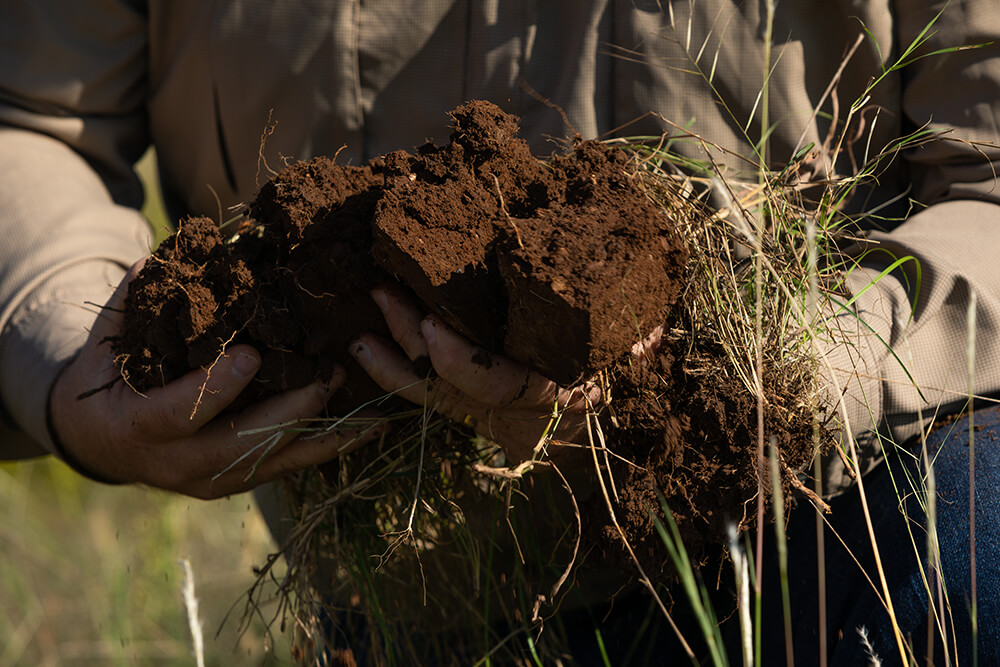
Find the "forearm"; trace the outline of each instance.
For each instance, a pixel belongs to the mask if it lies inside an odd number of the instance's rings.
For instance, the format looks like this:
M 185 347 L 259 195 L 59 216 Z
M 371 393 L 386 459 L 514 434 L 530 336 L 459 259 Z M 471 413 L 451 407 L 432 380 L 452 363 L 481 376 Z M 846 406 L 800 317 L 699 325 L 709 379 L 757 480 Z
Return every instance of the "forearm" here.
M 917 435 L 933 419 L 963 407 L 971 389 L 976 396 L 1000 394 L 1000 237 L 995 231 L 1000 225 L 1000 206 L 983 200 L 956 200 L 931 206 L 888 234 L 875 234 L 847 280 L 847 288 L 857 297 L 852 307 L 832 320 L 836 334 L 824 351 L 828 366 L 821 360 L 825 402 L 841 425 L 860 438 L 863 473 L 879 460 L 879 438 L 864 437 L 875 430 L 899 443 Z M 975 350 L 970 377 L 968 316 L 973 292 L 976 296 Z M 837 456 L 828 467 L 828 483 L 835 486 L 847 482 Z M 879 278 L 881 272 L 900 259 L 897 270 Z
M 148 226 L 136 210 L 116 205 L 101 180 L 77 153 L 59 141 L 29 131 L 2 129 L 0 133 L 0 169 L 6 176 L 0 184 L 0 324 L 0 398 L 7 427 L 22 430 L 41 447 L 26 450 L 23 438 L 4 438 L 0 443 L 0 459 L 52 450 L 45 425 L 45 404 L 48 390 L 61 367 L 78 351 L 98 314 L 99 304 L 104 304 L 129 265 L 149 251 L 151 240 Z

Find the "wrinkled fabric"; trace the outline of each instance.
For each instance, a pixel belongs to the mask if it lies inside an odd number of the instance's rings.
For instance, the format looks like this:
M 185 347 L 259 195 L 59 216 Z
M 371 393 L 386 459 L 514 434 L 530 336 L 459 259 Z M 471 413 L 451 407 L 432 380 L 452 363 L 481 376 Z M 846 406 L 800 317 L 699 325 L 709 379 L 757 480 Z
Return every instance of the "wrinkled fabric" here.
M 468 99 L 485 98 L 522 117 L 523 134 L 539 154 L 549 153 L 575 132 L 586 138 L 693 133 L 672 146 L 691 158 L 724 164 L 729 178 L 756 180 L 754 147 L 765 130 L 760 93 L 766 72 L 763 3 L 728 0 L 587 0 L 505 3 L 494 0 L 241 0 L 205 2 L 194 0 L 27 0 L 7 4 L 0 32 L 0 318 L 0 456 L 9 458 L 52 451 L 43 416 L 48 386 L 80 345 L 95 311 L 85 303 L 104 303 L 125 267 L 149 252 L 150 236 L 136 210 L 142 194 L 131 166 L 149 145 L 156 146 L 165 197 L 174 216 L 189 213 L 223 218 L 287 161 L 325 154 L 356 164 L 388 151 L 448 139 L 448 111 Z M 903 440 L 939 411 L 961 405 L 968 393 L 966 316 L 971 293 L 978 297 L 974 390 L 983 396 L 1000 391 L 1000 273 L 993 268 L 1000 253 L 1000 191 L 996 186 L 1000 133 L 1000 7 L 992 0 L 832 0 L 778 3 L 774 22 L 767 122 L 769 164 L 780 167 L 810 143 L 818 148 L 805 163 L 814 174 L 847 174 L 868 155 L 888 152 L 874 187 L 860 188 L 844 205 L 875 231 L 845 285 L 858 296 L 850 313 L 835 315 L 844 340 L 824 350 L 825 400 L 856 435 L 880 431 Z M 854 101 L 865 99 L 854 115 L 864 128 L 835 160 L 821 150 Z M 919 129 L 948 132 L 944 139 L 896 154 L 894 140 Z M 945 8 L 907 68 L 886 70 Z M 861 438 L 866 468 L 878 461 L 879 438 Z M 992 46 L 918 58 L 935 50 L 993 41 Z M 869 289 L 870 281 L 900 257 L 914 257 Z M 836 458 L 829 467 L 829 485 L 844 485 L 846 478 Z M 888 219 L 899 210 L 911 213 L 903 224 Z M 844 66 L 845 56 L 860 36 L 860 45 Z

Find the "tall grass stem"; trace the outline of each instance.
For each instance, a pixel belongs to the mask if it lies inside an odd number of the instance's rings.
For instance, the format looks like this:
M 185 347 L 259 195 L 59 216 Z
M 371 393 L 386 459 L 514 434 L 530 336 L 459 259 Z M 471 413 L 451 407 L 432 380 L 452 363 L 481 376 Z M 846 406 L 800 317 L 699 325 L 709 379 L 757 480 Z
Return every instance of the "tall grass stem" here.
M 970 571 L 970 614 L 971 618 L 973 667 L 978 667 L 977 590 L 976 548 L 975 455 L 974 397 L 975 381 L 975 359 L 977 292 L 972 288 L 967 313 L 968 346 L 967 351 L 968 377 L 968 390 L 969 394 L 968 409 L 969 511 Z
M 204 646 L 202 624 L 199 614 L 199 603 L 195 593 L 195 585 L 193 571 L 189 560 L 185 558 L 179 561 L 184 575 L 182 592 L 189 628 L 192 639 L 192 645 L 197 667 L 205 667 Z
M 788 560 L 787 539 L 781 478 L 779 470 L 777 444 L 776 439 L 772 436 L 769 449 L 770 469 L 772 488 L 772 502 L 775 518 L 775 531 L 779 569 L 779 575 L 782 599 L 784 632 L 785 636 L 786 663 L 787 667 L 794 667 L 794 651 L 788 575 Z

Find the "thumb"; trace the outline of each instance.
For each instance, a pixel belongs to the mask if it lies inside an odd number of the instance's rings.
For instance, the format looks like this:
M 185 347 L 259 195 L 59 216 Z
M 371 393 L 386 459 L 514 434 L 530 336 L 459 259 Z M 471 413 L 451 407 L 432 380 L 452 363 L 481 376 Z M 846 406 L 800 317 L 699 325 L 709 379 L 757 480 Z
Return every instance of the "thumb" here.
M 194 370 L 164 386 L 150 390 L 146 396 L 134 395 L 134 400 L 138 401 L 134 415 L 137 431 L 154 440 L 166 440 L 192 435 L 230 405 L 252 380 L 260 366 L 261 360 L 259 353 L 250 345 L 236 345 L 227 349 L 209 366 Z

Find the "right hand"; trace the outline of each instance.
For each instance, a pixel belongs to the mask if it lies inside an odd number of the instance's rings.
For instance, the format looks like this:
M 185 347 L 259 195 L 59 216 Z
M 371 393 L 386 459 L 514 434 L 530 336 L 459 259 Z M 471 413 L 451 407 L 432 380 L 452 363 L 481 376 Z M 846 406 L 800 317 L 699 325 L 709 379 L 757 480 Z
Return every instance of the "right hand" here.
M 265 456 L 266 444 L 234 466 L 237 459 L 281 430 L 266 427 L 302 420 L 301 427 L 320 414 L 332 394 L 345 382 L 344 371 L 338 367 L 329 383 L 319 382 L 260 401 L 238 413 L 219 415 L 247 386 L 260 366 L 260 354 L 248 345 L 232 345 L 209 370 L 198 369 L 143 396 L 121 381 L 81 399 L 80 395 L 103 385 L 121 375 L 106 339 L 119 333 L 127 285 L 141 268 L 141 262 L 134 265 L 99 315 L 83 348 L 53 383 L 50 399 L 53 433 L 71 458 L 86 470 L 110 481 L 141 483 L 203 499 L 214 498 L 244 491 L 313 465 L 324 463 L 381 435 L 376 428 L 360 433 L 333 432 L 296 438 L 293 430 L 275 438 L 279 441 Z
M 592 459 L 586 448 L 597 438 L 591 431 L 594 417 L 599 411 L 604 397 L 595 382 L 586 382 L 574 387 L 562 387 L 523 365 L 500 354 L 491 354 L 465 339 L 433 315 L 429 315 L 403 290 L 387 285 L 373 291 L 372 295 L 382 312 L 396 344 L 372 334 L 363 334 L 349 348 L 364 370 L 385 390 L 422 406 L 430 404 L 439 413 L 462 423 L 471 417 L 479 434 L 502 446 L 509 461 L 515 465 L 538 456 L 535 448 L 546 440 L 562 444 L 545 450 L 550 459 L 556 457 L 569 468 L 579 465 L 589 466 Z M 633 347 L 632 352 L 639 364 L 658 349 L 663 327 L 657 327 L 646 339 Z M 436 372 L 433 378 L 420 375 L 410 362 L 422 357 L 428 357 Z M 557 406 L 559 411 L 558 428 L 549 423 Z

